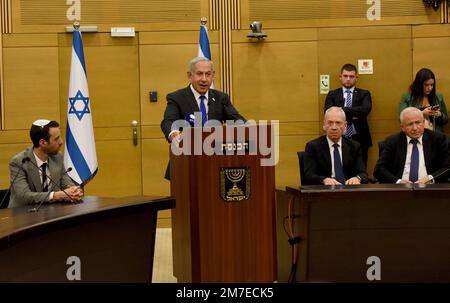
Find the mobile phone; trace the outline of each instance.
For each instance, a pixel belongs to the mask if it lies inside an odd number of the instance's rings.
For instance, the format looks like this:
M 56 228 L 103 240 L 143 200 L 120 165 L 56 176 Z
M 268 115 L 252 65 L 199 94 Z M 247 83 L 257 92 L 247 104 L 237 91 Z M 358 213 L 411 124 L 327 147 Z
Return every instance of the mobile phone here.
M 435 105 L 431 107 L 431 110 L 439 110 L 439 105 Z

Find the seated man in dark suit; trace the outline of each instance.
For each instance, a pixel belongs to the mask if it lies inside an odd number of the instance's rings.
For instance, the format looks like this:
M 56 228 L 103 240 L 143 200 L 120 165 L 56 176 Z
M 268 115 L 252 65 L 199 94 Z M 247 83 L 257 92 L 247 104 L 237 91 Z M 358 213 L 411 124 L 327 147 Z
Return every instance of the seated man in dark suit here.
M 345 64 L 341 69 L 339 77 L 342 87 L 329 92 L 326 98 L 324 106 L 324 111 L 333 106 L 342 107 L 346 115 L 347 124 L 347 128 L 344 134 L 347 137 L 360 143 L 365 166 L 367 166 L 368 154 L 368 150 L 372 144 L 371 136 L 367 119 L 367 117 L 371 111 L 372 105 L 371 95 L 369 91 L 354 86 L 358 79 L 357 68 L 352 64 Z
M 408 107 L 403 110 L 400 115 L 400 119 L 402 132 L 388 137 L 384 142 L 384 148 L 378 160 L 374 170 L 374 176 L 378 179 L 380 183 L 419 183 L 424 184 L 445 181 L 450 167 L 447 140 L 444 134 L 425 129 L 425 120 L 423 114 L 419 109 L 412 107 Z
M 334 185 L 345 184 L 350 185 L 363 183 L 367 183 L 368 178 L 363 161 L 361 148 L 359 143 L 342 136 L 347 126 L 345 112 L 340 107 L 331 107 L 325 112 L 323 129 L 326 131 L 326 135 L 320 137 L 306 144 L 304 159 L 304 164 L 305 180 L 302 180 L 302 184 L 315 184 Z
M 167 95 L 167 104 L 161 124 L 161 128 L 167 140 L 171 142 L 179 135 L 181 130 L 174 127 L 174 122 L 178 120 L 186 120 L 193 124 L 189 117 L 193 116 L 194 112 L 202 112 L 202 123 L 199 125 L 204 125 L 207 120 L 215 120 L 223 122 L 228 120 L 235 121 L 239 120 L 246 121 L 244 117 L 239 114 L 232 104 L 227 94 L 210 88 L 214 78 L 214 68 L 212 60 L 202 57 L 196 57 L 190 62 L 187 74 L 190 85 Z M 169 166 L 166 171 L 165 178 L 170 180 Z

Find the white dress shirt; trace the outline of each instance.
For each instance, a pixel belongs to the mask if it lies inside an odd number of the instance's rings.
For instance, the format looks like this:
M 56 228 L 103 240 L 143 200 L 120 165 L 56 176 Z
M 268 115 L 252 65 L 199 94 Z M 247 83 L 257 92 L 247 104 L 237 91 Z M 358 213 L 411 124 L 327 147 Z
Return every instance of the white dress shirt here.
M 191 83 L 190 88 L 191 90 L 194 95 L 196 101 L 199 109 L 200 111 L 200 103 L 201 101 L 200 96 L 201 96 L 193 87 Z M 209 105 L 208 107 L 209 90 L 204 94 L 205 98 L 205 103 L 206 113 L 208 113 Z

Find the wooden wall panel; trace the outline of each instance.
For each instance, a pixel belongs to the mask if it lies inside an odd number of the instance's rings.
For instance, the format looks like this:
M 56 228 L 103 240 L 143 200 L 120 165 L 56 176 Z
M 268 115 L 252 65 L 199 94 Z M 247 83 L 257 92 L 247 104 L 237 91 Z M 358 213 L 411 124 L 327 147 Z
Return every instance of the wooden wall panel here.
M 160 33 L 147 33 L 141 36 L 141 43 L 139 51 L 140 57 L 140 96 L 142 119 L 142 125 L 160 125 L 166 105 L 166 95 L 171 92 L 181 88 L 186 87 L 189 83 L 187 76 L 188 64 L 190 60 L 197 56 L 198 48 L 198 31 L 194 32 L 189 31 L 182 33 L 165 33 L 161 35 Z M 214 62 L 219 62 L 219 53 L 217 41 L 217 33 L 212 32 L 210 35 L 210 41 L 211 55 Z M 220 67 L 215 63 L 215 87 L 220 90 Z M 152 89 L 158 92 L 158 101 L 153 103 L 149 102 L 149 93 Z M 159 37 L 166 43 L 161 45 Z
M 357 65 L 357 59 L 374 59 L 374 75 L 360 75 L 357 86 L 371 91 L 373 104 L 371 113 L 369 117 L 369 126 L 374 137 L 375 146 L 380 134 L 391 134 L 400 131 L 398 121 L 400 96 L 407 88 L 410 83 L 412 67 L 411 28 L 407 26 L 399 26 L 397 27 L 369 28 L 346 28 L 345 31 L 337 28 L 319 29 L 319 44 L 318 48 L 319 64 L 319 74 L 330 74 L 331 80 L 331 88 L 334 89 L 341 86 L 338 76 L 342 65 L 346 63 L 352 63 Z M 373 167 L 378 157 L 376 153 L 370 153 L 369 157 L 368 170 L 370 176 L 373 172 Z M 321 121 L 324 121 L 322 116 L 324 102 L 326 95 L 321 95 L 318 110 L 321 114 Z M 352 39 L 352 32 L 357 38 Z
M 85 60 L 91 103 L 92 114 L 94 127 L 110 127 L 129 126 L 131 132 L 131 121 L 140 121 L 139 92 L 139 65 L 137 39 L 119 38 L 113 38 L 105 34 L 86 34 L 83 37 Z M 66 118 L 71 53 L 72 35 L 61 34 L 60 43 L 59 67 L 60 71 L 60 90 L 61 118 Z
M 110 28 L 114 26 L 134 26 L 137 31 L 148 30 L 184 30 L 188 28 L 193 29 L 198 27 L 201 16 L 208 16 L 208 0 L 135 0 L 131 1 L 125 0 L 80 0 L 80 24 L 85 25 L 97 25 L 99 32 L 110 32 Z M 54 0 L 14 0 L 12 4 L 12 25 L 14 33 L 53 32 L 65 32 L 65 27 L 73 22 L 67 18 L 67 13 L 72 5 L 67 5 L 66 1 Z
M 10 183 L 9 162 L 11 158 L 23 150 L 30 146 L 30 144 L 18 143 L 2 143 L 0 146 L 0 188 L 4 189 L 8 188 Z
M 413 33 L 413 72 L 411 76 L 411 82 L 417 71 L 423 67 L 429 68 L 434 72 L 436 79 L 436 87 L 438 92 L 442 93 L 448 110 L 450 110 L 450 62 L 449 58 L 450 50 L 450 26 L 419 26 L 414 28 Z M 450 134 L 450 126 L 447 124 L 445 131 Z
M 317 72 L 317 42 L 299 42 L 295 42 L 257 43 L 233 43 L 233 71 L 234 103 L 242 114 L 248 119 L 274 119 L 282 122 L 293 121 L 318 121 L 318 111 L 310 109 L 317 108 L 318 97 L 317 92 L 318 77 Z
M 31 121 L 42 118 L 59 120 L 59 87 L 58 64 L 58 51 L 57 47 L 12 47 L 3 49 L 4 83 L 4 93 L 5 129 L 29 129 Z
M 170 195 L 170 182 L 164 178 L 167 165 L 169 161 L 169 143 L 164 139 L 159 126 L 143 126 L 142 155 L 142 177 L 143 195 L 160 195 L 165 196 Z M 158 227 L 171 227 L 171 211 L 169 210 L 158 212 Z
M 123 140 L 96 140 L 96 144 L 97 156 L 99 168 L 96 176 L 86 187 L 84 192 L 88 195 L 95 195 L 107 197 L 120 197 L 138 195 L 142 195 L 141 168 L 141 146 L 133 146 L 131 138 Z M 114 131 L 114 127 L 110 130 Z
M 166 168 L 169 161 L 169 145 L 166 140 L 161 138 L 162 139 L 144 139 L 142 143 L 142 148 L 143 158 L 142 162 L 143 180 L 143 193 L 147 195 L 170 195 L 170 182 L 164 179 Z
M 397 0 L 381 0 L 381 16 L 380 20 L 373 21 L 367 20 L 367 10 L 373 6 L 373 1 L 337 0 L 279 0 L 275 1 L 271 0 L 242 0 L 242 23 L 247 24 L 256 20 L 263 22 L 265 28 L 319 27 L 352 26 L 373 26 L 399 24 L 439 23 L 441 19 L 441 12 L 425 7 L 422 0 L 399 1 Z

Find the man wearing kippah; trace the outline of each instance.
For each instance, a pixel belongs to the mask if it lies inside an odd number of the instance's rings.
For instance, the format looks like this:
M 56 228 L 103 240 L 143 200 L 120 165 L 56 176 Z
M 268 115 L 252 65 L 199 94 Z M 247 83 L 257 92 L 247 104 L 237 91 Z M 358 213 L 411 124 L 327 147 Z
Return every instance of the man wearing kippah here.
M 30 129 L 30 136 L 33 146 L 19 153 L 11 159 L 10 164 L 11 194 L 9 208 L 30 204 L 49 203 L 61 201 L 75 202 L 80 200 L 83 195 L 81 188 L 75 185 L 68 175 L 64 167 L 63 158 L 59 151 L 63 143 L 60 134 L 59 122 L 46 120 L 35 120 Z

